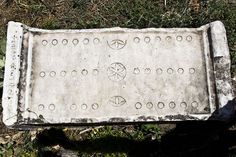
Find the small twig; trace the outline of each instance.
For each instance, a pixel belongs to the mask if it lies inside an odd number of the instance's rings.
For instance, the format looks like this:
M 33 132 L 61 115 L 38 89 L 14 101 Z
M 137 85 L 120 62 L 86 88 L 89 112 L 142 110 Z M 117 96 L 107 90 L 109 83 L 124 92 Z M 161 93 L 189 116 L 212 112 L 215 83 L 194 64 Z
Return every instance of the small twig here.
M 90 131 L 94 129 L 98 129 L 103 128 L 103 126 L 99 126 L 97 127 L 91 127 L 87 129 L 81 131 L 79 134 L 80 135 Z

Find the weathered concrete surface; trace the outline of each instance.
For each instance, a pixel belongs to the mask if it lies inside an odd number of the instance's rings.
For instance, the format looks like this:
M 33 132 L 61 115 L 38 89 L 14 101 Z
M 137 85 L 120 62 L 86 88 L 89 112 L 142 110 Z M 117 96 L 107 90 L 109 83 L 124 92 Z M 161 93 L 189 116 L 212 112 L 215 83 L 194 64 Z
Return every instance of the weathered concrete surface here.
M 218 21 L 198 28 L 158 29 L 152 28 L 138 30 L 138 29 L 113 28 L 105 29 L 71 30 L 43 30 L 28 27 L 19 23 L 9 22 L 8 31 L 7 50 L 3 100 L 3 120 L 6 125 L 11 126 L 43 124 L 70 124 L 99 123 L 126 122 L 155 121 L 200 120 L 206 120 L 218 107 L 222 107 L 233 97 L 230 80 L 230 60 L 224 26 Z

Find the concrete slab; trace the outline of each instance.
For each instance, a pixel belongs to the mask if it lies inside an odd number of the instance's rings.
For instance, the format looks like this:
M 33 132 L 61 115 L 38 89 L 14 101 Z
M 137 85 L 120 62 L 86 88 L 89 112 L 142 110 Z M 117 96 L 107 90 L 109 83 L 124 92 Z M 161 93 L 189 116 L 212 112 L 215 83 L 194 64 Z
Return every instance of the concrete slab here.
M 44 30 L 30 27 L 14 22 L 9 21 L 3 98 L 3 120 L 6 125 L 12 127 L 59 124 L 67 125 L 75 125 L 97 123 L 164 121 L 195 120 L 206 120 L 217 108 L 222 107 L 233 97 L 230 79 L 230 60 L 224 26 L 221 22 L 217 21 L 198 28 L 170 28 L 166 29 L 160 28 L 134 29 L 118 28 L 71 30 Z

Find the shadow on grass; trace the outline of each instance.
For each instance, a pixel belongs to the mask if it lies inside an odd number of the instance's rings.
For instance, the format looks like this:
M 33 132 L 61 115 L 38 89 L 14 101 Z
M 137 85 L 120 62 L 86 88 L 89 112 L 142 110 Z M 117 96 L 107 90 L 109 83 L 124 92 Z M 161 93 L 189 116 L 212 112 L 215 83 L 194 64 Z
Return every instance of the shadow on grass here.
M 161 141 L 153 140 L 132 140 L 128 138 L 113 136 L 108 136 L 101 138 L 91 140 L 87 139 L 78 141 L 75 141 L 68 139 L 62 130 L 53 128 L 48 130 L 44 130 L 42 133 L 37 136 L 37 145 L 41 148 L 48 146 L 52 146 L 58 144 L 66 149 L 73 150 L 81 152 L 90 153 L 106 153 L 125 152 L 128 156 L 143 157 L 155 156 L 166 157 L 178 156 L 183 157 L 183 156 L 190 157 L 212 157 L 210 156 L 219 157 L 230 156 L 230 153 L 236 153 L 236 148 L 232 148 L 236 143 L 236 130 L 228 130 L 235 122 L 235 118 L 231 115 L 230 119 L 224 119 L 224 122 L 220 121 L 190 122 L 183 122 L 177 123 L 176 128 L 168 133 L 162 136 Z M 47 151 L 39 151 L 39 156 L 56 156 L 53 152 Z M 233 100 L 228 103 L 225 108 L 228 109 L 235 106 L 235 101 Z M 217 114 L 215 114 L 209 119 L 216 119 L 220 116 L 221 111 Z M 225 109 L 221 112 L 224 113 Z

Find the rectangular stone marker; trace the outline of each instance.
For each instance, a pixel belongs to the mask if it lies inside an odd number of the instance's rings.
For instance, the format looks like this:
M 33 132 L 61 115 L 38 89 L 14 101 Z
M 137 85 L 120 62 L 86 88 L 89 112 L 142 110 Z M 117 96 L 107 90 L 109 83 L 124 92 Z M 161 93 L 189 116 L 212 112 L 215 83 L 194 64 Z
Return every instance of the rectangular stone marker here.
M 166 29 L 158 28 L 136 29 L 116 28 L 72 30 L 45 30 L 33 28 L 14 22 L 9 22 L 8 29 L 5 73 L 3 99 L 3 120 L 6 125 L 12 127 L 58 124 L 74 124 L 126 122 L 157 121 L 202 120 L 206 120 L 217 108 L 222 107 L 233 97 L 230 81 L 230 60 L 224 26 L 221 22 L 217 21 L 198 28 L 172 28 Z

